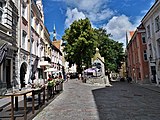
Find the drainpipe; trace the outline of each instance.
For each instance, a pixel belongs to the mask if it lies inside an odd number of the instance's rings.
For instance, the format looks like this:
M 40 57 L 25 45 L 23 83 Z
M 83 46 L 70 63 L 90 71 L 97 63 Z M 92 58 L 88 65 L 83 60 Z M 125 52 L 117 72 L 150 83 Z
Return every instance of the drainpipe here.
M 29 49 L 30 47 L 30 56 L 29 65 L 30 67 L 29 70 L 30 68 L 28 81 L 29 84 L 31 79 L 32 65 L 31 66 L 32 58 L 32 46 L 31 33 L 31 8 L 32 0 L 29 0 L 29 9 L 28 10 L 29 20 L 28 24 L 29 22 L 28 27 L 29 25 L 28 30 L 29 36 L 28 34 L 29 37 L 30 45 Z
M 17 80 L 19 85 L 19 89 L 21 89 L 20 76 L 20 58 L 21 44 L 21 8 L 22 0 L 20 0 L 18 3 L 19 12 L 19 16 L 18 29 L 18 42 L 17 40 L 18 46 L 18 69 L 17 67 L 18 71 L 18 80 Z

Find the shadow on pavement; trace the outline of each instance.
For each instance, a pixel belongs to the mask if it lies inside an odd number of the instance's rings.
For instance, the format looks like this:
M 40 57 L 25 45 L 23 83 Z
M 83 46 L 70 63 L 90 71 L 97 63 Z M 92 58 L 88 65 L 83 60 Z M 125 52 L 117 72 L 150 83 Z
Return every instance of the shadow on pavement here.
M 125 107 L 126 101 L 127 99 L 128 103 L 130 101 L 132 101 L 132 96 L 131 96 L 127 94 L 128 90 L 125 86 L 128 86 L 128 83 L 124 82 L 112 82 L 112 86 L 110 87 L 106 87 L 98 89 L 92 90 L 92 91 L 96 105 L 98 112 L 99 116 L 99 120 L 122 120 L 131 119 L 127 116 L 125 116 L 126 106 Z M 126 95 L 124 94 L 121 93 L 126 93 Z M 128 107 L 127 109 L 129 109 Z
M 134 84 L 129 84 L 126 82 L 115 82 L 117 83 L 112 83 L 113 86 L 112 87 L 108 87 L 92 90 L 92 91 L 99 116 L 99 120 L 159 120 L 160 114 L 159 113 L 160 106 L 160 102 L 159 104 L 160 97 L 159 93 L 146 89 Z

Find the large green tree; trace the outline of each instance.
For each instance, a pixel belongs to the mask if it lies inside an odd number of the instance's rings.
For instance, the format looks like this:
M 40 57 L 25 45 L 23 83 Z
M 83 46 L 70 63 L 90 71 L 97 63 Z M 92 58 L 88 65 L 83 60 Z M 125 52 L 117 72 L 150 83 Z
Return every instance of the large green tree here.
M 66 45 L 64 49 L 65 54 L 66 52 L 65 58 L 69 63 L 70 66 L 75 63 L 77 66 L 77 70 L 80 74 L 82 71 L 82 67 L 83 63 L 87 68 L 90 64 L 91 59 L 93 56 L 94 51 L 95 53 L 95 49 L 97 45 L 96 38 L 95 40 L 94 30 L 91 26 L 91 24 L 88 18 L 84 19 L 81 19 L 77 21 L 75 21 L 71 24 L 69 28 L 65 30 L 65 34 L 63 35 L 62 40 L 66 41 L 67 44 Z
M 107 34 L 106 30 L 101 28 L 99 29 L 93 29 L 91 26 L 91 24 L 88 18 L 85 19 L 81 19 L 72 23 L 69 28 L 65 30 L 65 33 L 62 38 L 67 43 L 64 49 L 65 54 L 65 58 L 69 63 L 70 66 L 75 63 L 77 66 L 77 70 L 80 74 L 82 71 L 82 65 L 85 65 L 87 68 L 90 67 L 91 63 L 91 59 L 95 53 L 95 48 L 98 47 L 100 51 L 101 56 L 103 56 L 105 60 L 105 66 L 106 70 L 111 71 L 118 72 L 118 68 L 121 66 L 121 62 L 123 59 L 124 54 L 123 51 L 123 44 L 118 42 L 111 39 L 110 38 L 111 34 Z

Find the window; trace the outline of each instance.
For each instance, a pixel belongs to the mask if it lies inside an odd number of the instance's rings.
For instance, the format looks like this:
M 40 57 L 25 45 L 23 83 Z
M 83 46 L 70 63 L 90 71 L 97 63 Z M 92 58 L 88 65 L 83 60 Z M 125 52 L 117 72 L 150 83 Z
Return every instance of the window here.
M 22 35 L 22 48 L 26 49 L 25 48 L 25 46 L 27 33 L 23 30 Z
M 141 36 L 143 44 L 144 43 L 146 43 L 145 37 L 145 33 L 142 33 Z
M 0 2 L 0 8 L 3 8 L 3 4 L 4 3 Z
M 36 54 L 37 50 L 36 52 L 37 47 L 37 43 L 36 40 L 34 40 L 33 45 L 33 49 L 32 53 L 36 55 Z
M 36 29 L 37 33 L 39 33 L 38 29 L 38 25 L 39 25 L 38 21 L 36 19 Z
M 158 39 L 157 42 L 158 51 L 159 55 L 158 57 L 160 58 L 160 39 Z
M 42 38 L 42 32 L 43 28 L 40 24 L 40 34 Z
M 0 22 L 2 22 L 3 10 L 3 2 L 0 1 Z
M 26 13 L 25 14 L 26 10 L 26 5 L 23 4 L 22 7 L 22 16 L 25 17 Z
M 149 43 L 149 48 L 150 56 L 153 57 L 152 45 L 150 44 Z
M 34 24 L 34 16 L 32 12 L 31 13 L 31 25 L 33 28 Z
M 2 22 L 2 17 L 3 13 L 4 12 L 0 11 L 0 22 Z
M 147 35 L 149 39 L 151 36 L 150 25 L 148 25 L 147 28 Z
M 156 32 L 160 30 L 160 22 L 159 17 L 158 15 L 155 19 L 155 30 Z
M 144 52 L 144 60 L 147 60 L 147 53 L 145 49 Z

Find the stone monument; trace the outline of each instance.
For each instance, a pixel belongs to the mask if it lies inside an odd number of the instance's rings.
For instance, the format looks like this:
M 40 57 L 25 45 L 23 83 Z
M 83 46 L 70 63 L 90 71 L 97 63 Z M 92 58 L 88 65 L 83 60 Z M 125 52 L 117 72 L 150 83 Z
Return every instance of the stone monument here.
M 92 68 L 97 68 L 99 70 L 100 74 L 101 75 L 96 78 L 91 78 L 88 82 L 92 83 L 93 84 L 97 84 L 107 86 L 112 86 L 109 82 L 109 80 L 107 76 L 105 74 L 105 67 L 104 63 L 105 65 L 104 58 L 103 56 L 102 58 L 99 52 L 99 50 L 100 49 L 96 48 L 96 52 L 94 56 L 91 60 L 92 66 Z

